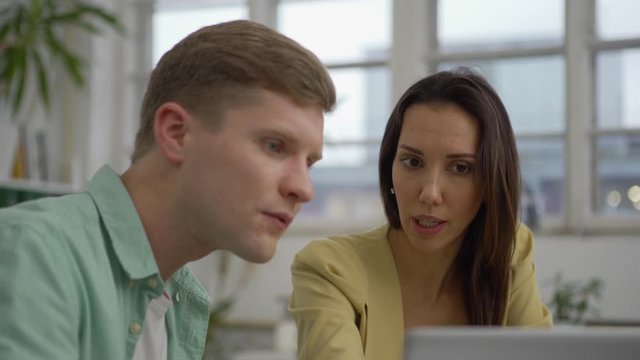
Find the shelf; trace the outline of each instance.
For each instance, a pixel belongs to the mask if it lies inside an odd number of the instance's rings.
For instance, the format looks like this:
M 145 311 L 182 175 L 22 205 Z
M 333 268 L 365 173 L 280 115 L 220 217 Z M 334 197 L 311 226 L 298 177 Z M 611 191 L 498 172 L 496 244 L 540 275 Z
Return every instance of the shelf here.
M 0 208 L 14 205 L 23 202 L 51 196 L 58 196 L 73 193 L 80 190 L 70 184 L 48 182 L 32 180 L 6 179 L 0 181 Z
M 38 192 L 53 195 L 62 195 L 77 192 L 80 190 L 70 184 L 50 182 L 34 180 L 28 180 L 14 179 L 8 180 L 0 180 L 0 189 L 4 189 L 18 191 Z

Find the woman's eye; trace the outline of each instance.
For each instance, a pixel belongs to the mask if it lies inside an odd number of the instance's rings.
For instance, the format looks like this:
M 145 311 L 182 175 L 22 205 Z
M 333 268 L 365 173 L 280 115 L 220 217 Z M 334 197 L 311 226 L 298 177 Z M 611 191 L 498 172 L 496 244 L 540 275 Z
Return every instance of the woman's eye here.
M 421 163 L 418 159 L 410 157 L 411 158 L 406 158 L 401 160 L 404 165 L 410 168 L 415 168 L 419 167 Z
M 462 163 L 457 163 L 452 166 L 453 173 L 454 172 L 458 174 L 464 174 L 468 173 L 471 169 L 471 168 L 468 164 Z

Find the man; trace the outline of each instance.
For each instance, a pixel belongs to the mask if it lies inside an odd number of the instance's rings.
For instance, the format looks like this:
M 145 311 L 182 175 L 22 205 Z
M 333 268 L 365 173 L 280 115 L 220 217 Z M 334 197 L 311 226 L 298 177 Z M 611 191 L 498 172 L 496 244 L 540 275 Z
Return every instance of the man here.
M 152 73 L 142 105 L 141 123 L 130 168 L 120 176 L 107 166 L 99 170 L 84 193 L 26 203 L 0 211 L 0 359 L 202 359 L 207 328 L 209 297 L 185 264 L 221 249 L 228 250 L 247 260 L 261 263 L 271 259 L 277 242 L 303 204 L 313 197 L 308 168 L 322 157 L 323 115 L 335 106 L 335 89 L 326 69 L 314 55 L 290 39 L 262 25 L 247 21 L 234 21 L 200 29 L 185 38 L 164 55 Z

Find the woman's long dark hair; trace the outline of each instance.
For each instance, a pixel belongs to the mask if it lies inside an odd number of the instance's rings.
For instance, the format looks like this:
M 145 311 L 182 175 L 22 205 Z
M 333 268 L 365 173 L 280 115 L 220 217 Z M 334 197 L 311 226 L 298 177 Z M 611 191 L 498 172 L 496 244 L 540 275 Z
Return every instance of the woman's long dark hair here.
M 467 314 L 472 325 L 500 325 L 505 315 L 508 300 L 510 264 L 514 249 L 518 220 L 520 185 L 519 163 L 515 139 L 507 111 L 494 89 L 482 76 L 466 67 L 460 67 L 453 70 L 439 72 L 422 79 L 411 86 L 402 96 L 396 105 L 388 121 L 382 141 L 379 160 L 379 183 L 385 211 L 390 226 L 397 229 L 401 227 L 396 199 L 389 193 L 392 186 L 392 168 L 403 123 L 405 111 L 414 104 L 456 104 L 480 123 L 480 142 L 476 157 L 476 173 L 482 185 L 483 201 L 477 214 L 470 225 L 456 260 L 456 264 L 462 276 Z

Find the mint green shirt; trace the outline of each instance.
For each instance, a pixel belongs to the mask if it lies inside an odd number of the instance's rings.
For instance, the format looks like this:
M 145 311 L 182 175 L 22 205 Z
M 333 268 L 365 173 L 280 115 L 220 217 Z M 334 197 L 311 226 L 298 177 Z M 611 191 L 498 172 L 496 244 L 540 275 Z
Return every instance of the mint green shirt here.
M 165 290 L 172 296 L 173 304 L 166 315 L 168 347 L 168 359 L 202 359 L 208 323 L 209 298 L 205 290 L 187 267 L 180 269 L 166 283 L 161 280 L 157 266 L 140 219 L 127 192 L 118 175 L 110 167 L 106 166 L 99 170 L 89 184 L 86 192 L 61 197 L 36 200 L 0 210 L 0 359 L 76 359 L 99 360 L 131 359 L 142 328 L 148 303 Z

